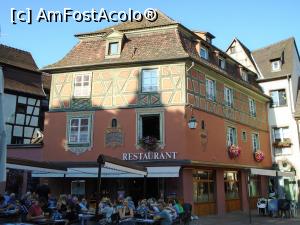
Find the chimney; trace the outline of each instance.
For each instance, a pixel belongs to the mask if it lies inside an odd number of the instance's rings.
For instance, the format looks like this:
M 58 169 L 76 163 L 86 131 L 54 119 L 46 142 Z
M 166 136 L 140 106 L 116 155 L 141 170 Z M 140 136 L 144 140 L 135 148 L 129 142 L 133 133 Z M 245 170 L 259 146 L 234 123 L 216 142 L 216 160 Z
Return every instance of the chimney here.
M 210 44 L 212 44 L 212 39 L 216 38 L 215 37 L 215 36 L 208 32 L 198 31 L 193 32 L 199 37 L 201 38 Z

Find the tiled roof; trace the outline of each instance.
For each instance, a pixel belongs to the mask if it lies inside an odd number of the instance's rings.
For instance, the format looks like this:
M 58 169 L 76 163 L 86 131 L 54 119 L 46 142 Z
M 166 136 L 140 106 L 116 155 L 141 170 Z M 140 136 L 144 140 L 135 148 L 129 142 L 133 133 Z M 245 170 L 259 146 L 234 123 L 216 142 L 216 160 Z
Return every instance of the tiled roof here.
M 264 78 L 265 79 L 280 77 L 286 75 L 292 74 L 293 70 L 293 57 L 294 57 L 293 53 L 294 53 L 293 49 L 295 45 L 295 41 L 293 37 L 292 37 L 260 49 L 253 51 L 252 54 L 257 66 L 258 66 L 259 70 Z M 283 55 L 283 60 L 281 68 L 281 71 L 276 72 L 272 72 L 272 69 L 271 60 L 278 59 L 280 59 Z
M 102 29 L 98 30 L 94 32 L 81 33 L 74 36 L 78 36 L 91 35 L 100 34 L 105 34 L 111 32 L 112 29 L 120 31 L 125 31 L 141 29 L 147 28 L 151 28 L 160 27 L 178 24 L 178 22 L 177 22 L 158 10 L 157 11 L 157 16 L 158 14 L 157 20 L 156 20 L 152 22 L 149 21 L 144 18 L 143 20 L 139 22 L 135 21 L 131 22 L 130 21 L 122 23 Z
M 0 64 L 2 67 L 4 78 L 4 87 L 5 91 L 10 91 L 19 92 L 25 94 L 35 95 L 40 96 L 45 96 L 42 88 L 41 75 L 35 62 L 31 54 L 31 53 L 4 45 L 0 44 Z
M 38 68 L 32 56 L 29 52 L 14 48 L 4 45 L 0 44 L 0 64 L 4 64 L 13 66 L 29 70 L 36 71 L 38 70 Z
M 52 77 L 51 74 L 45 73 L 43 71 L 42 76 L 42 81 L 44 90 L 49 92 L 51 87 L 51 81 Z
M 241 65 L 237 62 L 227 65 L 225 70 L 220 69 L 218 65 L 218 57 L 212 56 L 210 61 L 201 59 L 195 45 L 199 42 L 199 37 L 185 27 L 159 12 L 159 16 L 156 22 L 152 23 L 148 22 L 141 23 L 133 22 L 128 22 L 90 33 L 82 34 L 80 40 L 66 56 L 57 62 L 43 68 L 43 71 L 47 71 L 51 72 L 56 69 L 67 68 L 71 68 L 84 66 L 101 65 L 117 63 L 131 63 L 136 62 L 178 59 L 187 58 L 194 59 L 215 69 L 229 78 L 237 81 L 246 86 L 262 93 L 261 90 L 255 81 L 256 75 L 250 76 L 250 85 L 242 80 L 238 71 Z M 105 36 L 114 30 L 117 30 L 125 33 L 120 57 L 114 58 L 105 58 L 105 53 L 106 43 Z M 179 24 L 175 28 L 170 27 L 157 31 L 133 33 L 126 33 L 128 30 L 144 28 L 150 28 L 162 26 L 174 25 Z M 229 58 L 231 57 L 211 44 L 212 51 L 217 51 Z M 231 61 L 235 61 L 233 58 Z
M 4 87 L 5 91 L 7 91 L 22 92 L 20 93 L 35 95 L 44 97 L 45 95 L 42 88 L 41 75 L 38 73 L 34 73 L 30 71 L 16 68 L 14 67 L 9 66 L 5 66 L 4 68 L 3 66 L 4 82 Z
M 45 67 L 44 70 L 59 67 L 63 67 L 87 65 L 99 64 L 132 62 L 152 60 L 169 59 L 188 57 L 182 46 L 178 33 L 175 29 L 156 33 L 152 33 L 129 37 L 124 40 L 120 57 L 116 58 L 105 59 L 106 40 L 100 39 L 90 39 L 82 40 L 62 59 L 56 63 Z

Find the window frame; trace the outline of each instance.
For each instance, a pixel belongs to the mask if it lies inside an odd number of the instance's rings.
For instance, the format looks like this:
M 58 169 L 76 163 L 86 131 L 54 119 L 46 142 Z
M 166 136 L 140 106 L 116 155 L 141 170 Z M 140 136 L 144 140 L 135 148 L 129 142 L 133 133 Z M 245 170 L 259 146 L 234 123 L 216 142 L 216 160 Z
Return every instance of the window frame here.
M 209 59 L 209 57 L 208 48 L 203 46 L 201 46 L 200 49 L 199 54 L 200 58 L 207 60 Z M 203 57 L 202 52 L 205 52 L 205 54 Z
M 205 203 L 212 202 L 210 203 L 216 202 L 216 175 L 214 170 L 204 169 L 196 169 L 198 170 L 193 170 L 193 196 L 194 202 L 201 203 Z M 207 201 L 199 199 L 198 190 L 198 185 L 200 184 L 206 184 L 208 188 L 207 199 Z M 199 172 L 202 172 L 207 173 L 207 179 L 196 179 L 201 176 L 198 176 Z M 213 190 L 211 190 L 211 184 L 213 184 Z M 195 184 L 197 188 L 197 190 L 195 190 L 195 189 Z M 213 192 L 213 195 L 210 194 Z
M 244 130 L 242 130 L 241 135 L 241 139 L 243 142 L 247 142 L 247 138 L 248 140 L 247 136 L 247 132 Z M 244 135 L 245 133 L 245 137 Z
M 234 102 L 234 92 L 233 94 L 234 90 L 233 89 L 229 87 L 224 85 L 224 102 L 225 106 L 232 108 L 233 108 Z M 229 92 L 230 94 L 229 99 L 227 95 Z M 229 101 L 227 100 L 230 99 Z
M 241 75 L 242 80 L 246 82 L 250 82 L 249 81 L 248 73 L 246 71 L 242 70 Z
M 280 59 L 276 60 L 275 60 L 271 62 L 271 69 L 272 67 L 271 71 L 273 72 L 277 72 L 282 70 L 281 69 L 282 63 Z M 276 65 L 277 62 L 278 63 L 278 67 L 273 66 Z
M 211 77 L 206 77 L 205 80 L 205 87 L 206 93 L 205 91 L 206 97 L 206 99 L 211 101 L 216 102 L 216 95 L 217 97 L 216 88 L 216 80 L 209 78 Z M 213 95 L 208 95 L 208 90 L 210 90 L 212 89 L 208 87 L 208 83 L 210 82 L 213 83 Z
M 254 154 L 256 151 L 260 150 L 260 137 L 258 132 L 252 132 L 251 136 L 252 142 L 252 150 Z M 256 140 L 257 146 L 255 146 L 255 141 L 254 143 L 255 138 L 253 137 L 257 137 L 257 142 Z M 256 147 L 258 148 L 255 148 Z
M 279 129 L 280 131 L 280 137 L 281 135 L 280 139 L 281 138 L 280 140 L 281 142 L 284 141 L 285 138 L 291 138 L 289 137 L 284 137 L 284 134 L 283 130 L 286 129 L 287 129 L 288 133 L 290 133 L 289 130 L 289 126 L 284 126 L 280 127 L 272 127 L 272 139 L 274 143 L 276 141 L 275 134 L 275 129 Z
M 159 68 L 154 68 L 148 67 L 150 68 L 142 68 L 140 71 L 141 76 L 140 77 L 140 92 L 143 93 L 152 93 L 159 92 L 160 90 L 160 75 Z M 157 90 L 144 90 L 144 76 L 143 72 L 145 71 L 149 71 L 151 70 L 155 70 L 157 73 Z
M 221 57 L 218 57 L 218 64 L 221 69 L 225 70 L 226 68 L 226 62 L 225 58 Z
M 224 173 L 224 186 L 225 200 L 230 200 L 239 199 L 241 198 L 240 193 L 241 189 L 240 184 L 240 173 L 237 171 L 229 170 L 225 170 Z M 237 188 L 237 193 L 235 190 L 234 193 L 237 194 L 237 198 L 236 196 L 229 197 L 229 193 L 228 189 L 225 189 L 229 186 L 232 186 L 233 188 L 233 184 L 235 184 Z M 234 175 L 233 180 L 228 179 L 228 175 L 226 177 L 225 174 L 229 174 L 229 173 L 233 173 Z M 232 185 L 229 184 L 231 183 Z
M 108 56 L 112 56 L 119 55 L 120 42 L 118 41 L 111 41 L 109 42 L 108 43 L 108 50 L 107 54 Z M 112 54 L 111 50 L 111 48 L 112 50 L 111 45 L 115 44 L 116 44 L 117 48 L 117 49 L 116 53 Z
M 226 146 L 228 147 L 233 145 L 237 146 L 238 144 L 238 139 L 237 134 L 238 132 L 236 127 L 228 125 L 226 128 Z M 231 135 L 229 131 L 231 130 L 234 131 L 233 135 L 233 143 L 231 142 L 230 144 L 229 141 L 229 135 Z
M 165 123 L 164 112 L 164 108 L 158 107 L 156 108 L 150 108 L 146 109 L 140 108 L 142 109 L 136 109 L 136 148 L 139 149 L 140 147 L 139 142 L 142 137 L 142 117 L 148 115 L 159 115 L 160 134 L 159 147 L 163 149 L 165 146 Z
M 249 113 L 251 117 L 256 117 L 257 114 L 256 109 L 256 101 L 252 98 L 248 98 L 248 101 Z
M 75 99 L 82 98 L 89 98 L 91 97 L 92 87 L 92 73 L 90 72 L 86 72 L 88 73 L 79 73 L 74 75 L 73 84 L 73 98 L 77 98 Z M 89 78 L 88 83 L 90 84 L 87 86 L 88 94 L 86 95 L 82 95 L 82 92 L 81 95 L 77 95 L 76 92 L 76 85 L 77 81 L 76 80 L 78 76 L 79 76 L 83 77 L 80 79 L 82 79 L 81 84 L 85 84 L 83 83 L 88 81 L 84 81 L 84 76 L 88 76 Z M 79 86 L 81 87 L 81 93 L 83 90 L 83 86 Z
M 77 116 L 79 117 L 73 117 L 69 119 L 69 125 L 68 130 L 69 128 L 68 137 L 68 144 L 71 145 L 83 145 L 90 144 L 91 140 L 91 118 L 86 116 L 81 116 L 83 117 Z M 79 134 L 78 136 L 78 140 L 80 140 L 80 136 L 81 133 L 80 128 L 82 127 L 81 124 L 81 120 L 86 119 L 88 120 L 88 125 L 87 123 L 88 128 L 87 135 L 88 135 L 87 140 L 87 142 L 79 142 L 81 141 L 74 142 L 70 140 L 72 132 L 71 130 L 72 128 L 72 120 L 77 120 L 75 119 L 79 120 L 78 119 L 80 120 L 80 125 L 79 127 L 78 125 L 78 129 L 77 133 Z M 79 123 L 77 124 L 79 125 Z
M 286 89 L 284 88 L 280 89 L 276 89 L 272 90 L 269 91 L 269 95 L 272 99 L 272 105 L 270 105 L 271 108 L 284 107 L 288 106 L 287 93 Z M 280 106 L 280 102 L 279 91 L 284 91 L 285 95 L 285 104 L 281 105 Z M 272 92 L 277 92 L 278 94 L 277 93 L 278 99 L 278 105 L 274 105 L 273 103 L 274 103 L 272 96 Z

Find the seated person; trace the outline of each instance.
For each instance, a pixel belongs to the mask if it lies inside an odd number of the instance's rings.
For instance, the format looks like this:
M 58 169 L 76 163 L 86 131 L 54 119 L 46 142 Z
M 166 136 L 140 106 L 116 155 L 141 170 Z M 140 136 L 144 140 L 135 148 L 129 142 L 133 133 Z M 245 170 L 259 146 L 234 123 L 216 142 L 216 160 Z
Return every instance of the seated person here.
M 182 206 L 176 198 L 174 201 L 174 205 L 173 206 L 175 209 L 178 215 L 180 215 L 184 213 L 184 210 Z
M 67 196 L 63 195 L 61 195 L 57 203 L 57 206 L 56 206 L 59 212 L 59 214 L 60 212 L 62 216 L 65 217 L 67 212 Z
M 133 202 L 131 197 L 129 196 L 127 197 L 126 198 L 126 199 L 128 202 L 129 207 L 133 209 L 134 210 L 135 210 L 135 206 L 134 202 Z
M 80 209 L 80 211 L 84 213 L 85 212 L 87 212 L 89 207 L 87 202 L 85 198 L 82 198 L 81 202 L 79 203 Z
M 123 203 L 123 208 L 120 208 L 119 210 L 119 214 L 120 220 L 124 219 L 133 218 L 134 216 L 133 210 L 129 205 L 128 201 L 125 199 Z M 134 222 L 132 221 L 128 221 L 122 222 L 121 220 L 120 224 L 124 224 L 128 225 L 130 224 L 134 224 Z
M 5 201 L 5 199 L 1 194 L 0 196 L 0 213 L 6 211 L 7 209 L 7 205 Z
M 165 210 L 169 213 L 172 219 L 176 219 L 178 215 L 176 208 L 174 206 L 176 205 L 172 205 L 172 202 L 169 203 L 169 204 L 165 206 Z
M 44 213 L 42 209 L 42 208 L 45 204 L 46 200 L 41 198 L 38 200 L 36 199 L 32 200 L 32 205 L 29 209 L 28 212 L 27 217 L 26 217 L 28 221 L 37 220 L 35 219 L 40 219 L 44 218 Z
M 69 222 L 73 222 L 78 220 L 79 219 L 77 210 L 75 209 L 75 205 L 73 204 L 68 204 L 67 207 L 66 215 L 65 216 L 65 220 L 66 218 Z
M 147 214 L 149 210 L 149 208 L 148 208 L 146 199 L 144 199 L 140 201 L 137 208 L 137 212 L 141 215 L 143 216 Z
M 105 217 L 100 221 L 104 221 L 105 224 L 111 222 L 111 217 L 114 211 L 114 207 L 113 209 L 111 202 L 108 198 L 106 199 L 104 199 L 106 200 L 102 202 L 102 208 L 99 208 L 99 213 L 103 215 Z
M 159 221 L 161 225 L 172 225 L 172 219 L 170 214 L 167 210 L 166 208 L 166 204 L 164 203 L 160 203 L 159 202 L 158 207 L 160 211 L 154 218 L 154 220 Z
M 10 197 L 7 204 L 8 205 L 7 208 L 11 210 L 16 209 L 17 207 L 17 202 L 16 198 L 15 193 L 11 193 L 10 196 Z

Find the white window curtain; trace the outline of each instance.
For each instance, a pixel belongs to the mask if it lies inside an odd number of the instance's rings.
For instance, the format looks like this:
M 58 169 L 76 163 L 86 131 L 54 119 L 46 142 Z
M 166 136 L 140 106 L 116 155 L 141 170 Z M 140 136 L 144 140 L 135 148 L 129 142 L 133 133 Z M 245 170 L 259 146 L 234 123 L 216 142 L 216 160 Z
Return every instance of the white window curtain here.
M 249 101 L 249 111 L 251 116 L 256 116 L 256 104 L 254 100 L 250 98 Z
M 224 96 L 225 104 L 226 106 L 230 106 L 230 108 L 233 104 L 233 90 L 231 88 L 225 87 L 224 90 Z
M 89 74 L 86 74 L 82 75 L 76 75 L 74 83 L 74 96 L 77 97 L 88 97 L 90 96 L 91 88 L 91 76 Z
M 253 150 L 255 153 L 258 149 L 259 151 L 260 146 L 259 139 L 259 135 L 257 133 L 253 133 L 252 136 L 252 142 Z
M 89 143 L 89 118 L 72 118 L 70 122 L 70 126 L 69 143 L 79 144 L 77 143 Z
M 231 127 L 227 127 L 227 146 L 236 145 L 237 143 L 236 132 L 236 128 Z
M 215 97 L 216 95 L 215 82 L 214 80 L 206 79 L 206 93 L 207 99 L 209 99 L 213 101 L 215 101 L 216 98 Z

